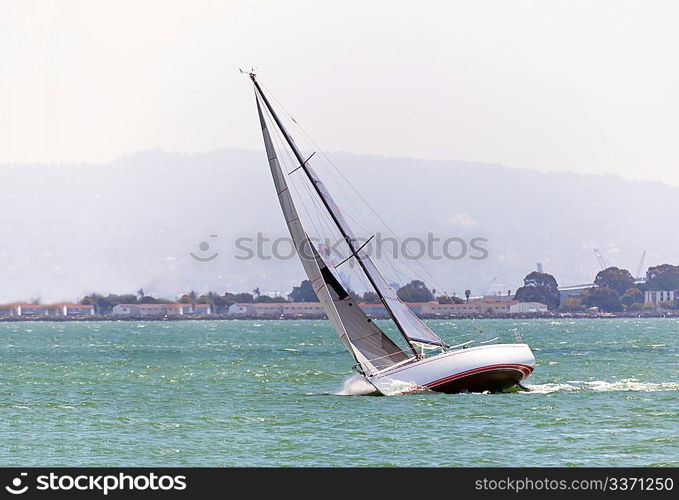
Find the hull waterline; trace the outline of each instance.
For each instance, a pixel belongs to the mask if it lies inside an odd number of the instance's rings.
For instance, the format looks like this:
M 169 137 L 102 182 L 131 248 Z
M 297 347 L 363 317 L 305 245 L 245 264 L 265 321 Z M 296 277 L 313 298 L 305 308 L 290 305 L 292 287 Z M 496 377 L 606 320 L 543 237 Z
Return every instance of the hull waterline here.
M 383 394 L 391 393 L 394 387 L 401 387 L 405 384 L 424 388 L 443 393 L 478 392 L 502 392 L 519 384 L 532 373 L 535 366 L 535 357 L 527 344 L 496 344 L 447 352 L 434 356 L 370 377 L 370 382 Z

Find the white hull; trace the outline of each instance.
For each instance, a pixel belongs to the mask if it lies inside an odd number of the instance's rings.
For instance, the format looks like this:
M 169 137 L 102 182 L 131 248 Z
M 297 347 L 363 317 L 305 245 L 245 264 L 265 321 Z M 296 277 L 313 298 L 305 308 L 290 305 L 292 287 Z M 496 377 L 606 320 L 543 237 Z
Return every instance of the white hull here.
M 527 344 L 495 344 L 451 351 L 380 373 L 367 379 L 382 393 L 388 393 L 390 388 L 399 383 L 411 384 L 437 391 L 449 393 L 468 392 L 500 392 L 521 382 L 534 370 L 535 358 Z

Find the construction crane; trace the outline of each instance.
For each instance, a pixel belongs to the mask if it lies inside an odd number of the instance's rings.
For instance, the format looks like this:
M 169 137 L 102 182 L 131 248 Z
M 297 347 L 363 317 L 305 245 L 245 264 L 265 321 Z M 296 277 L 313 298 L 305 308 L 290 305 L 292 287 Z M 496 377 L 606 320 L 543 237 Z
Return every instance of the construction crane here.
M 642 275 L 644 263 L 646 252 L 646 250 L 644 250 L 641 257 L 639 265 L 636 272 L 635 279 L 640 280 L 644 280 L 646 276 Z
M 496 275 L 495 278 L 494 276 L 487 285 L 484 291 L 484 295 L 488 295 L 493 284 L 498 278 Z
M 603 270 L 609 267 L 607 263 L 598 248 L 593 248 L 594 253 L 601 268 L 601 270 Z

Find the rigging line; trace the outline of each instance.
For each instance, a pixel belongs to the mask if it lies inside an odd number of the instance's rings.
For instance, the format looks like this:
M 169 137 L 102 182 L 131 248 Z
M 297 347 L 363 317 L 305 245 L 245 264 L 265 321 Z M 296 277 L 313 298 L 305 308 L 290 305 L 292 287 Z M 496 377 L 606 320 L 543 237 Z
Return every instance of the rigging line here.
M 317 235 L 327 241 L 331 241 L 324 229 L 329 229 L 329 233 L 332 237 L 333 232 L 328 222 L 329 216 L 324 209 L 320 208 L 320 202 L 317 198 L 317 195 L 313 193 L 307 182 L 303 182 L 305 178 L 299 179 L 290 178 L 297 195 L 304 207 L 306 212 L 309 217 Z M 276 138 L 283 144 L 281 148 L 291 165 L 295 164 L 290 152 L 285 146 L 281 137 L 282 132 L 276 129 Z M 299 190 L 300 183 L 308 195 L 316 216 L 315 220 L 312 216 Z
M 404 276 L 412 281 L 415 278 L 419 279 L 424 282 L 428 281 L 422 275 L 413 269 L 408 264 L 404 263 L 402 264 L 409 269 L 415 276 L 409 276 L 406 274 L 396 266 L 393 259 L 387 254 L 385 254 L 384 258 L 390 267 L 396 275 L 399 281 L 403 281 Z M 354 218 L 350 213 L 343 211 L 343 214 L 362 228 L 365 233 L 374 235 L 378 232 L 365 227 L 361 221 Z M 330 173 L 330 170 L 326 171 Z
M 309 186 L 308 182 L 304 182 L 304 178 L 299 182 L 304 186 L 318 213 L 320 213 L 319 224 L 326 227 L 331 235 L 337 238 L 337 241 L 343 241 L 339 235 L 337 228 L 334 229 L 329 215 L 326 210 L 320 207 L 320 200 L 318 200 L 316 193 L 312 192 L 311 186 Z M 360 273 L 357 270 L 356 273 L 359 277 L 363 285 L 365 286 L 365 282 Z M 328 237 L 323 230 L 324 239 L 332 244 L 332 240 Z M 332 261 L 326 263 L 331 272 L 333 269 Z M 348 282 L 345 287 L 350 288 Z M 337 279 L 342 282 L 341 276 Z M 366 287 L 366 289 L 370 289 L 373 287 Z M 341 255 L 339 256 L 343 258 L 345 256 Z
M 321 207 L 320 204 L 317 193 L 312 192 L 309 182 L 304 182 L 305 177 L 300 180 L 301 184 L 307 192 L 318 217 L 317 221 L 321 228 L 320 232 L 315 224 L 314 226 L 317 232 L 322 235 L 326 241 L 332 241 L 327 236 L 323 227 L 329 231 L 330 235 L 335 236 L 339 234 L 336 228 L 334 229 L 329 215 L 326 210 Z M 285 147 L 285 153 L 288 157 L 291 163 L 294 163 L 289 151 Z M 340 256 L 344 259 L 344 254 Z M 351 255 L 345 259 L 346 260 L 351 257 Z M 296 183 L 294 187 L 298 187 Z M 339 241 L 343 241 L 340 237 Z M 277 138 L 281 139 L 278 135 Z M 330 265 L 328 268 L 331 269 Z
M 390 258 L 388 254 L 385 255 L 385 259 L 392 270 L 396 275 L 398 281 L 403 281 L 404 277 L 411 280 L 418 279 L 425 282 L 428 280 L 406 263 L 402 264 L 414 274 L 414 276 L 406 274 L 395 265 L 394 260 Z M 365 227 L 364 221 L 354 218 L 351 213 L 343 210 L 343 214 L 348 218 L 359 226 L 365 233 L 374 235 L 376 232 Z M 345 193 L 345 196 L 354 210 L 357 208 Z M 342 184 L 336 181 L 341 190 L 344 192 Z M 332 170 L 323 170 L 326 172 L 332 175 Z
M 398 328 L 392 318 L 387 313 L 385 317 L 370 317 L 371 321 L 381 320 L 387 325 L 381 325 L 380 328 L 386 336 L 402 349 L 408 349 L 408 345 L 404 341 L 403 337 L 399 333 Z M 372 285 L 366 282 L 366 278 L 360 270 L 360 267 L 352 267 L 353 276 L 357 277 L 363 287 L 363 290 L 367 291 L 371 291 L 377 295 L 372 286 Z M 378 301 L 375 305 L 381 305 L 382 301 Z
M 401 246 L 402 242 L 396 234 L 371 206 L 360 193 L 334 164 L 324 152 L 320 150 L 320 160 L 333 168 L 323 170 L 328 173 L 340 190 L 351 207 L 359 213 L 356 205 L 346 192 L 342 183 L 337 181 L 332 169 L 336 170 L 344 180 L 361 199 L 371 212 L 378 217 L 391 233 Z M 386 254 L 386 260 L 399 281 L 403 281 L 404 276 L 412 281 L 414 277 L 424 282 L 433 281 L 435 285 L 447 295 L 446 287 L 436 280 L 422 264 L 419 260 L 418 263 L 429 276 L 430 281 L 405 262 L 402 264 L 415 275 L 409 276 L 398 269 L 392 259 Z M 292 120 L 295 124 L 297 129 L 318 149 L 318 145 L 294 119 L 283 105 L 270 91 L 265 85 L 262 85 L 281 108 Z M 343 211 L 343 213 L 361 228 L 366 234 L 376 234 L 374 230 L 365 226 L 363 221 L 359 220 L 352 216 L 349 212 Z
M 260 84 L 267 92 L 276 103 L 291 120 L 295 123 L 295 127 L 311 142 L 314 142 L 310 137 L 301 127 L 283 105 L 268 88 L 260 82 Z M 331 170 L 324 170 L 324 172 L 329 174 L 333 180 L 335 185 L 341 190 L 344 197 L 355 210 L 356 206 L 349 196 L 341 183 L 336 181 L 337 179 Z M 343 211 L 343 213 L 352 219 L 366 233 L 371 234 L 375 232 L 371 229 L 363 226 L 361 221 L 354 218 L 347 212 Z M 325 162 L 322 157 L 318 156 L 321 162 L 328 164 L 327 156 Z M 326 156 L 323 152 L 321 150 L 321 156 Z
M 393 271 L 396 275 L 398 281 L 403 281 L 404 276 L 412 281 L 416 278 L 425 281 L 427 280 L 409 266 L 407 264 L 403 264 L 416 276 L 409 276 L 401 271 L 394 265 L 394 261 L 386 254 L 385 258 L 388 264 Z M 356 223 L 365 233 L 370 234 L 372 233 L 374 238 L 375 232 L 370 230 L 365 227 L 363 223 L 355 218 L 348 211 L 343 211 L 343 214 L 352 221 Z M 326 215 L 326 220 L 330 222 L 329 216 Z M 351 203 L 353 208 L 357 208 L 352 203 Z M 326 170 L 326 172 L 331 172 L 330 170 Z M 341 187 L 341 183 L 337 185 Z M 314 201 L 316 198 L 314 195 Z
M 311 220 L 311 222 L 318 235 L 323 237 L 324 242 L 332 243 L 332 239 L 328 236 L 336 236 L 331 226 L 329 216 L 321 206 L 316 194 L 312 192 L 311 188 L 308 184 L 308 182 L 304 182 L 305 177 L 298 181 L 291 179 L 296 192 L 298 196 L 301 200 L 307 214 Z M 314 220 L 310 213 L 306 203 L 302 197 L 297 184 L 301 184 L 303 188 L 307 193 L 315 212 L 317 218 Z M 283 147 L 285 154 L 291 163 L 295 164 L 287 148 Z M 280 132 L 277 131 L 277 139 L 281 141 Z M 327 269 L 331 270 L 330 265 Z M 315 242 L 311 241 L 312 245 Z M 328 233 L 324 230 L 327 229 Z
M 311 224 L 319 237 L 321 236 L 325 237 L 325 232 L 321 224 L 322 218 L 321 218 L 317 207 L 313 198 L 309 198 L 308 200 L 311 204 L 311 211 L 309 208 L 307 202 L 304 197 L 298 182 L 294 179 L 290 179 L 298 199 L 303 206 Z M 285 154 L 291 163 L 292 163 L 289 152 L 282 145 Z M 302 184 L 303 189 L 307 187 Z M 311 214 L 313 210 L 315 216 Z M 279 137 L 281 141 L 283 140 Z
M 290 117 L 297 127 L 308 140 L 333 169 L 335 169 L 344 180 L 359 197 L 369 209 L 384 225 L 401 245 L 402 243 L 394 231 L 363 196 L 358 190 L 324 152 L 297 121 L 292 116 L 277 98 L 270 91 L 267 87 L 260 83 L 267 91 L 267 92 L 286 114 Z M 417 261 L 418 264 L 434 284 L 448 296 L 447 288 L 440 283 L 418 259 Z M 407 266 L 412 272 L 419 276 L 410 266 Z M 340 183 L 339 185 L 341 190 L 343 190 Z M 427 282 L 425 278 L 421 280 Z
M 303 177 L 298 181 L 304 188 L 308 194 L 310 199 L 315 207 L 319 216 L 319 221 L 324 223 L 329 231 L 331 235 L 335 236 L 337 230 L 332 230 L 332 224 L 328 224 L 331 222 L 330 217 L 326 210 L 322 207 L 320 199 L 318 198 L 318 194 L 313 191 L 307 178 Z M 324 232 L 324 238 L 326 235 Z
M 425 282 L 428 281 L 423 276 L 406 263 L 404 261 L 403 265 L 411 271 L 414 275 L 409 275 L 403 272 L 403 270 L 399 270 L 394 261 L 388 253 L 384 255 L 384 259 L 390 267 L 395 274 L 398 280 L 402 282 L 404 277 L 410 280 L 418 279 Z M 369 234 L 375 235 L 377 231 L 372 231 L 365 228 L 362 223 L 354 218 L 350 213 L 343 211 L 343 214 L 360 226 L 363 230 Z
M 329 215 L 323 210 L 319 209 L 320 202 L 317 198 L 317 194 L 312 192 L 311 187 L 303 179 L 299 182 L 295 182 L 295 180 L 291 179 L 295 192 L 300 200 L 305 211 L 309 217 L 314 228 L 318 234 L 323 234 L 324 238 L 328 238 L 322 226 L 328 228 L 330 233 L 337 232 L 336 228 L 333 232 L 332 226 L 329 224 L 330 220 Z M 278 150 L 284 151 L 283 155 L 280 159 L 281 163 L 286 163 L 285 157 L 287 157 L 290 163 L 294 163 L 287 148 L 282 143 L 281 133 L 273 126 L 275 140 L 277 142 Z M 302 185 L 309 195 L 312 205 L 316 210 L 316 214 L 320 216 L 315 221 L 309 211 L 307 204 L 301 195 L 298 184 Z M 370 290 L 374 287 L 366 284 L 365 278 L 356 267 L 351 269 L 359 279 L 365 290 Z M 347 284 L 347 292 L 352 291 Z M 271 119 L 267 109 L 267 118 Z M 317 222 L 321 227 L 320 231 L 316 224 Z
M 405 327 L 396 311 L 376 283 L 376 279 L 384 279 L 369 259 L 364 260 L 358 256 L 357 261 L 361 266 L 367 277 L 373 284 L 385 307 L 394 320 L 399 330 L 415 356 L 420 360 L 422 353 L 418 352 Z M 334 206 L 334 201 L 326 191 L 312 170 L 305 167 L 304 171 L 339 230 L 353 252 L 354 247 L 352 230 L 345 223 L 341 214 Z M 282 134 L 298 161 L 303 164 L 303 158 L 299 149 L 280 119 L 253 75 L 250 76 L 260 97 L 269 109 Z M 446 345 L 432 332 L 428 332 L 440 343 L 442 348 Z M 369 266 L 375 273 L 375 277 L 370 273 Z M 422 327 L 427 328 L 423 322 L 419 321 Z M 388 286 L 384 289 L 392 293 Z
M 322 151 L 322 156 L 326 157 L 326 159 L 342 176 L 345 180 L 352 188 L 362 199 L 364 203 L 383 223 L 390 230 L 394 236 L 396 240 L 400 242 L 399 238 L 396 235 L 392 229 L 386 223 L 377 213 L 370 205 L 360 194 L 358 191 L 338 169 L 332 163 Z M 445 293 L 445 287 L 441 286 L 435 278 L 423 267 L 421 263 L 418 262 L 423 269 L 427 272 L 432 279 L 439 287 L 439 289 L 443 289 Z M 387 258 L 387 260 L 394 271 L 400 278 L 401 274 L 396 268 L 391 260 L 392 259 Z M 404 263 L 407 268 L 411 270 L 414 274 L 419 276 L 420 277 L 421 277 L 418 272 L 417 272 L 408 265 Z M 285 149 L 287 155 L 291 154 L 289 153 L 287 149 Z M 359 223 L 359 226 L 364 227 L 362 226 L 364 225 Z M 309 136 L 304 131 L 304 135 Z M 351 202 L 351 205 L 354 206 L 353 202 Z M 291 165 L 295 163 L 291 161 Z M 302 165 L 306 164 L 302 161 Z M 423 279 L 423 281 L 428 281 L 425 279 Z M 309 138 L 312 142 L 314 141 L 313 140 Z M 315 200 L 316 199 L 312 197 L 312 199 L 314 199 Z M 283 133 L 281 130 L 281 134 Z M 354 219 L 353 217 L 350 218 Z M 406 341 L 408 341 L 407 338 Z M 341 188 L 341 183 L 340 186 Z M 379 291 L 378 294 L 379 296 Z
M 374 234 L 375 232 L 370 228 L 365 226 L 366 220 L 360 220 L 360 214 L 358 219 L 354 218 L 351 213 L 346 211 L 347 210 L 342 210 L 343 215 L 352 220 L 355 224 L 359 226 L 362 231 L 367 234 Z M 354 209 L 356 209 L 355 205 L 349 200 L 347 200 L 349 205 Z M 323 173 L 329 173 L 329 170 L 323 170 Z M 337 186 L 341 186 L 341 184 L 337 184 Z
M 302 185 L 308 194 L 313 206 L 316 210 L 317 215 L 322 214 L 316 221 L 312 216 L 306 203 L 300 192 L 299 183 L 294 181 L 294 179 L 290 179 L 294 191 L 309 219 L 312 225 L 318 234 L 323 234 L 324 238 L 328 237 L 322 227 L 320 231 L 316 223 L 328 226 L 329 215 L 323 211 L 319 211 L 319 202 L 316 198 L 316 194 L 311 192 L 311 189 L 306 182 L 301 181 Z M 273 130 L 273 134 L 270 133 L 276 143 L 277 155 L 279 162 L 285 165 L 287 156 L 290 163 L 294 164 L 291 158 L 290 153 L 282 143 L 281 133 L 275 127 L 271 127 L 271 118 L 267 110 L 265 117 L 268 119 L 267 127 L 270 131 Z M 358 269 L 352 269 L 365 289 L 369 291 L 372 287 L 367 285 L 364 276 L 360 273 Z M 349 286 L 347 286 L 347 292 L 351 291 Z
M 331 165 L 333 169 L 337 170 L 343 178 L 361 198 L 363 202 L 367 205 L 370 210 L 382 223 L 389 231 L 400 245 L 403 246 L 402 240 L 397 236 L 395 232 L 368 202 L 341 172 L 327 157 L 322 151 L 321 155 L 326 157 L 327 161 Z M 418 266 L 427 274 L 428 278 L 425 278 L 421 273 L 417 271 L 411 266 L 405 262 L 401 264 L 408 269 L 419 279 L 424 282 L 433 282 L 438 289 L 443 291 L 447 295 L 447 287 L 441 284 L 422 263 L 420 260 L 417 260 Z M 386 254 L 385 258 L 392 269 L 396 274 L 401 281 L 403 272 L 399 270 L 393 260 Z M 365 230 L 365 226 L 359 221 L 347 213 L 347 215 Z M 343 192 L 342 183 L 336 182 Z M 325 171 L 333 177 L 331 169 Z M 353 208 L 356 209 L 355 203 L 349 201 Z M 374 234 L 377 231 L 371 230 L 368 231 Z M 412 276 L 408 278 L 412 279 Z
M 337 230 L 333 230 L 329 215 L 324 211 L 324 210 L 320 210 L 324 217 L 321 218 L 322 222 L 324 222 L 331 232 L 336 232 Z M 387 258 L 387 261 L 390 265 L 400 280 L 402 280 L 403 276 L 402 272 L 395 268 L 391 259 Z M 320 203 L 315 195 L 311 193 L 311 188 L 305 183 L 303 183 L 312 198 L 314 204 Z M 342 254 L 343 261 L 336 265 L 335 269 L 347 260 L 351 258 L 355 254 L 353 254 L 346 257 Z M 361 249 L 371 240 L 375 237 L 373 235 L 362 245 Z M 371 286 L 367 287 L 366 285 L 366 291 L 375 288 Z M 356 273 L 361 276 L 360 272 L 356 268 Z M 412 279 L 414 277 L 405 275 L 407 278 Z M 365 281 L 361 279 L 363 285 L 365 286 Z M 338 241 L 343 241 L 340 237 Z M 357 249 L 356 253 L 359 251 Z
M 374 238 L 375 232 L 370 230 L 366 228 L 362 221 L 358 220 L 352 216 L 349 212 L 343 210 L 343 214 L 348 218 L 355 223 L 361 228 L 364 233 L 373 235 L 370 239 Z M 387 260 L 390 266 L 397 276 L 400 282 L 402 279 L 402 273 L 394 266 L 392 261 L 387 256 Z M 325 216 L 327 220 L 330 221 L 329 216 Z M 341 187 L 341 184 L 338 185 Z
M 363 290 L 373 290 L 372 286 L 366 284 L 365 277 L 361 272 L 359 268 L 356 268 L 350 265 L 350 269 L 354 272 L 363 286 Z M 328 214 L 322 211 L 323 215 L 322 221 L 328 226 L 331 233 L 338 233 L 333 235 L 337 237 L 337 241 L 343 241 L 336 229 L 333 228 Z M 330 271 L 335 271 L 338 266 L 333 265 L 332 261 L 326 262 Z M 352 291 L 349 282 L 343 284 L 347 289 L 347 291 Z M 341 273 L 335 273 L 338 274 L 338 279 L 341 283 L 344 281 L 341 277 Z M 307 190 L 311 192 L 311 187 L 306 186 Z M 340 258 L 344 258 L 344 255 L 340 254 Z M 346 260 L 351 257 L 351 255 L 345 259 Z M 317 200 L 315 203 L 319 203 Z
M 471 327 L 480 334 L 485 334 L 485 331 L 474 324 L 475 318 L 470 318 L 465 312 L 460 312 L 464 319 L 470 321 Z M 401 280 L 403 276 L 402 272 L 395 267 L 392 259 L 387 254 L 386 261 Z M 406 263 L 404 261 L 403 265 L 413 272 L 415 276 L 409 276 L 404 274 L 405 277 L 411 280 L 418 278 L 425 281 L 421 275 Z M 363 277 L 357 269 L 352 268 L 355 272 L 365 289 L 368 290 L 373 287 L 367 286 Z M 354 219 L 349 213 L 343 212 L 360 225 L 362 225 Z M 336 268 L 347 260 L 351 258 L 351 255 L 335 267 Z M 468 334 L 465 338 L 471 338 Z M 448 294 L 444 290 L 444 293 Z M 374 237 L 373 235 L 370 239 Z
M 270 128 L 272 120 L 265 107 L 266 114 L 264 119 L 268 118 L 267 129 L 269 130 L 269 134 L 277 144 L 274 148 L 277 152 L 286 151 L 282 144 L 282 142 L 278 132 L 275 127 Z M 309 211 L 304 200 L 300 195 L 295 183 L 291 183 L 293 189 L 305 212 L 306 212 L 311 224 L 318 233 L 318 230 L 315 224 L 314 220 Z M 277 154 L 276 158 L 285 166 L 285 159 Z
M 409 276 L 397 267 L 387 253 L 385 259 L 389 265 L 399 281 L 403 281 L 404 277 L 411 280 L 418 279 L 422 281 L 428 281 L 421 274 L 416 271 L 406 263 L 402 264 L 406 267 L 415 275 L 413 276 Z M 342 212 L 345 216 L 357 224 L 365 233 L 374 235 L 376 233 L 368 229 L 364 226 L 363 222 L 355 218 L 349 212 L 343 211 Z M 329 221 L 330 219 L 324 211 L 322 211 L 326 216 L 326 220 Z M 355 210 L 356 206 L 350 200 L 350 203 Z M 332 174 L 332 170 L 325 170 L 323 171 Z M 312 199 L 317 202 L 315 195 L 312 195 Z M 341 188 L 341 183 L 338 183 L 339 187 Z M 310 187 L 306 190 L 310 191 Z
M 380 215 L 341 171 L 322 151 L 321 155 L 326 158 L 331 165 L 366 205 L 369 209 L 380 221 L 394 237 L 401 246 L 403 243 L 391 227 Z M 446 287 L 441 284 L 422 263 L 418 258 L 416 262 L 427 275 L 434 284 L 447 295 Z M 413 273 L 420 275 L 408 265 L 404 263 Z M 423 279 L 424 282 L 429 280 Z
M 337 229 L 333 229 L 331 221 L 328 213 L 322 206 L 317 194 L 313 192 L 308 183 L 304 181 L 305 177 L 299 181 L 308 194 L 312 204 L 314 207 L 318 216 L 318 222 L 321 227 L 321 231 L 324 241 L 332 244 L 332 237 L 336 238 L 338 234 Z M 324 230 L 327 229 L 328 233 Z

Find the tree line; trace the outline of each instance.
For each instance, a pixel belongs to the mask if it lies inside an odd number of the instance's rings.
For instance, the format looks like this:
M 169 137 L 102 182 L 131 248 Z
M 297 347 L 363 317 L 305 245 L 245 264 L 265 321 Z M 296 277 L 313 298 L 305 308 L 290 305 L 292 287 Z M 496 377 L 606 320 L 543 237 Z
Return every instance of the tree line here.
M 578 295 L 566 297 L 561 301 L 557 280 L 551 274 L 534 271 L 525 277 L 523 286 L 516 291 L 513 298 L 521 302 L 539 302 L 547 305 L 548 309 L 575 312 L 594 307 L 606 312 L 639 311 L 651 306 L 644 306 L 644 292 L 648 290 L 663 291 L 679 291 L 679 266 L 663 264 L 648 268 L 645 281 L 638 284 L 627 269 L 609 267 L 597 273 L 592 287 L 584 290 Z M 216 312 L 224 312 L 234 303 L 261 303 L 318 302 L 317 297 L 309 280 L 304 280 L 285 297 L 281 296 L 273 297 L 263 294 L 256 288 L 251 292 L 227 292 L 222 294 L 212 291 L 199 295 L 194 290 L 184 294 L 176 301 L 188 304 L 210 304 Z M 136 293 L 103 295 L 92 293 L 82 298 L 81 303 L 94 305 L 97 311 L 102 314 L 110 313 L 115 304 L 136 304 L 171 303 L 169 299 L 153 297 L 140 289 Z M 429 289 L 423 281 L 413 280 L 398 289 L 397 294 L 403 302 L 425 302 L 436 301 L 442 304 L 461 303 L 468 302 L 471 295 L 470 289 L 464 291 L 465 298 L 437 293 L 436 289 Z M 352 290 L 347 290 L 354 301 L 374 304 L 382 302 L 376 292 L 370 290 L 360 294 Z M 676 302 L 659 304 L 664 309 L 677 309 Z
M 609 267 L 598 272 L 594 280 L 592 287 L 584 289 L 580 294 L 566 297 L 561 303 L 557 280 L 551 275 L 546 273 L 532 272 L 524 280 L 524 286 L 518 289 L 514 298 L 523 302 L 532 301 L 545 303 L 551 311 L 558 309 L 570 312 L 582 311 L 594 307 L 606 312 L 639 311 L 656 308 L 656 304 L 644 304 L 645 291 L 679 291 L 679 267 L 668 263 L 648 268 L 645 281 L 638 284 L 628 269 Z M 660 303 L 661 309 L 672 310 L 677 309 L 677 300 Z
M 280 296 L 272 297 L 261 293 L 258 287 L 251 292 L 226 292 L 222 294 L 212 291 L 202 294 L 191 291 L 180 296 L 176 302 L 187 304 L 209 304 L 213 307 L 215 312 L 224 312 L 232 305 L 236 303 L 275 303 L 298 302 L 317 302 L 318 298 L 309 280 L 303 280 L 299 285 L 294 287 L 287 297 Z M 91 293 L 81 299 L 80 304 L 94 305 L 99 314 L 109 314 L 117 304 L 165 304 L 175 302 L 167 299 L 146 294 L 142 288 L 135 293 L 104 295 L 99 293 Z M 430 290 L 423 281 L 414 280 L 400 288 L 397 293 L 403 302 L 424 302 L 435 300 L 436 290 Z M 347 291 L 355 302 L 381 303 L 378 294 L 370 290 L 360 294 L 352 290 Z M 464 302 L 458 297 L 439 296 L 438 299 L 440 303 Z

